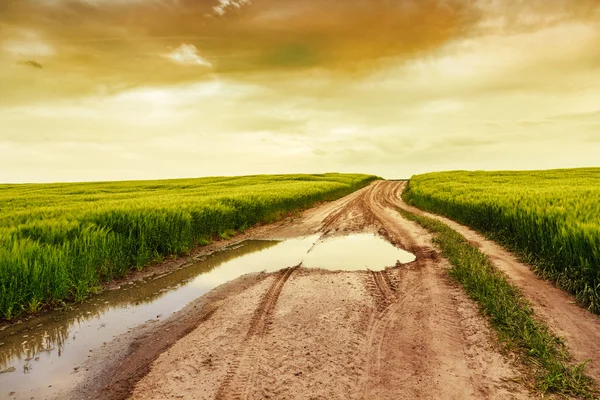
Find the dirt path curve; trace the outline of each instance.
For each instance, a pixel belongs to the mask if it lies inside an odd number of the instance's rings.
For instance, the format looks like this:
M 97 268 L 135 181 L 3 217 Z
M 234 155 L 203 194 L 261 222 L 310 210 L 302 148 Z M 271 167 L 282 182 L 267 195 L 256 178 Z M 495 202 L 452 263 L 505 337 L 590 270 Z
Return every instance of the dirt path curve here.
M 571 353 L 577 362 L 589 361 L 585 372 L 597 382 L 600 382 L 600 317 L 579 306 L 573 297 L 551 283 L 536 276 L 531 267 L 521 262 L 512 254 L 497 244 L 471 229 L 447 218 L 422 211 L 416 208 L 409 206 L 402 202 L 401 207 L 418 214 L 435 218 L 447 224 L 461 234 L 474 245 L 489 256 L 494 265 L 508 276 L 510 282 L 519 287 L 530 302 L 536 314 L 542 318 L 558 336 L 563 337 L 566 341 Z
M 477 308 L 446 275 L 447 262 L 438 256 L 431 244 L 431 236 L 417 225 L 402 218 L 397 211 L 402 184 L 395 182 L 377 182 L 343 199 L 309 210 L 292 223 L 282 223 L 256 230 L 252 235 L 257 238 L 272 238 L 319 233 L 323 238 L 357 232 L 376 232 L 396 245 L 417 255 L 416 262 L 388 267 L 385 271 L 334 272 L 283 265 L 280 272 L 243 277 L 211 292 L 173 317 L 171 323 L 183 332 L 174 343 L 163 339 L 172 332 L 169 323 L 149 329 L 120 355 L 120 360 L 93 379 L 104 386 L 89 384 L 74 397 L 90 399 L 260 399 L 525 399 L 532 396 L 518 383 L 520 372 L 498 352 L 488 325 L 478 313 Z M 156 343 L 164 343 L 158 352 Z

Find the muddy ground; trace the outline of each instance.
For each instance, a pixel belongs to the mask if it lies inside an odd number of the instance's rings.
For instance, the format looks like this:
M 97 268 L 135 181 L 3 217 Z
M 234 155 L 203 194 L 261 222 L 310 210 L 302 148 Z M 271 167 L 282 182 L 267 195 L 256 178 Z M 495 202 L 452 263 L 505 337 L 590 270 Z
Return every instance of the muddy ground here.
M 395 245 L 416 255 L 416 262 L 388 267 L 385 271 L 332 272 L 291 265 L 278 272 L 247 275 L 213 290 L 166 321 L 143 326 L 106 344 L 81 370 L 83 382 L 74 392 L 62 394 L 60 398 L 89 399 L 506 399 L 538 398 L 529 390 L 528 377 L 510 354 L 503 353 L 486 321 L 479 315 L 477 307 L 447 275 L 448 262 L 438 255 L 432 244 L 430 234 L 414 223 L 403 219 L 396 209 L 405 206 L 399 197 L 406 183 L 380 181 L 338 201 L 321 205 L 294 218 L 248 231 L 243 238 L 268 239 L 320 234 L 324 237 L 362 232 L 378 233 Z M 544 317 L 553 322 L 563 313 L 590 321 L 585 327 L 596 331 L 578 340 L 599 342 L 600 326 L 596 317 L 572 304 L 572 299 L 560 292 L 555 304 L 547 302 Z M 508 267 L 503 269 L 521 287 L 535 286 L 535 282 L 552 287 L 529 273 L 514 279 Z M 468 238 L 486 250 L 491 244 L 470 230 Z M 556 330 L 561 333 L 579 335 L 573 328 L 559 323 Z M 595 344 L 585 353 L 589 358 L 596 355 Z

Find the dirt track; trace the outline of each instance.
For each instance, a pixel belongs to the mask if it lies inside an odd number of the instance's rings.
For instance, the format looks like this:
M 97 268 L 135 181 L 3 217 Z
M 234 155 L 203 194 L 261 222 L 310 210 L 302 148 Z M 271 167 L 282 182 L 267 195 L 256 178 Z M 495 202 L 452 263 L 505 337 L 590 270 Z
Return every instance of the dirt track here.
M 402 218 L 395 208 L 402 205 L 399 197 L 404 184 L 397 182 L 378 182 L 343 199 L 309 210 L 292 223 L 285 222 L 251 231 L 248 236 L 258 238 L 277 238 L 316 233 L 328 236 L 357 232 L 377 232 L 399 247 L 417 255 L 414 263 L 393 266 L 382 272 L 333 272 L 290 266 L 276 273 L 247 276 L 218 288 L 194 303 L 162 325 L 144 327 L 132 338 L 117 340 L 114 348 L 90 363 L 106 367 L 95 373 L 71 396 L 75 398 L 190 399 L 516 399 L 533 397 L 521 382 L 523 378 L 515 365 L 499 352 L 489 328 L 474 304 L 446 275 L 447 262 L 439 257 L 432 246 L 430 235 L 417 225 Z

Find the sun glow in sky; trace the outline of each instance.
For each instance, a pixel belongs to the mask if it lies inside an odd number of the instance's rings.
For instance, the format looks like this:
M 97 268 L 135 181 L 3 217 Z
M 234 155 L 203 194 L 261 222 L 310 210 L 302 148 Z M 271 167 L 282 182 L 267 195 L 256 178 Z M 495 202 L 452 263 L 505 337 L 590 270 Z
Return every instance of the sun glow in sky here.
M 140 179 L 242 174 L 333 171 L 373 173 L 391 178 L 409 177 L 414 173 L 453 169 L 535 169 L 600 165 L 600 2 L 596 0 L 54 0 L 0 0 L 0 182 L 29 182 Z

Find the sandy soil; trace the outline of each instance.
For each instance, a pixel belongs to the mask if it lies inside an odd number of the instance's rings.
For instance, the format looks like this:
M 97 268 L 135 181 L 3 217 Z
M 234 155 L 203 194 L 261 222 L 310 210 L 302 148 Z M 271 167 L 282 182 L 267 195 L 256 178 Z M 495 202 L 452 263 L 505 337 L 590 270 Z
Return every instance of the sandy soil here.
M 413 223 L 402 219 L 396 209 L 401 203 L 402 182 L 378 182 L 343 199 L 314 208 L 289 221 L 257 229 L 246 235 L 256 238 L 281 238 L 320 232 L 323 237 L 358 232 L 377 232 L 397 246 L 415 254 L 418 258 L 413 263 L 393 266 L 381 272 L 331 272 L 293 266 L 275 273 L 248 275 L 215 289 L 163 323 L 145 326 L 108 344 L 86 367 L 89 371 L 85 383 L 67 397 L 86 399 L 404 399 L 521 399 L 534 397 L 521 383 L 524 379 L 517 366 L 500 352 L 488 325 L 478 312 L 476 306 L 446 275 L 447 262 L 434 251 L 429 233 Z

